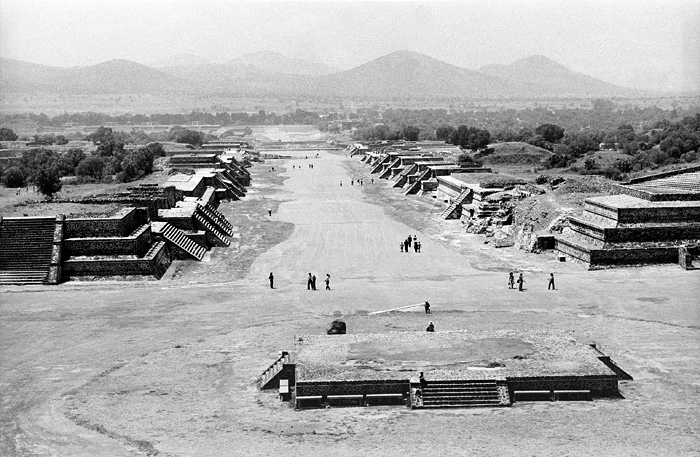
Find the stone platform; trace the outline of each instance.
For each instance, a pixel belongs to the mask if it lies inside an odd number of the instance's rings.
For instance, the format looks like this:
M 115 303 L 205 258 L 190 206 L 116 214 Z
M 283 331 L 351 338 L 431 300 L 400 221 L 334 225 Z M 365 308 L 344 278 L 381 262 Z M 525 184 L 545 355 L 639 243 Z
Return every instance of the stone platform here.
M 617 394 L 618 375 L 601 358 L 602 354 L 587 345 L 578 342 L 563 331 L 538 331 L 528 332 L 503 330 L 487 332 L 458 331 L 454 332 L 396 332 L 377 334 L 316 335 L 296 337 L 293 359 L 296 369 L 296 393 L 298 397 L 317 398 L 333 396 L 407 395 L 410 389 L 418 383 L 418 375 L 422 371 L 430 382 L 490 382 L 507 387 L 511 400 L 515 391 L 585 390 L 596 396 L 613 396 Z

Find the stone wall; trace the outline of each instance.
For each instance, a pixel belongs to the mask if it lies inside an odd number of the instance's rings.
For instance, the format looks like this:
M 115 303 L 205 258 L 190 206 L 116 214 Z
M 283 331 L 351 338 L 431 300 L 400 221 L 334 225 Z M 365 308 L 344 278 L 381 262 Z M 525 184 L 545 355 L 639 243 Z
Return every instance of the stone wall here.
M 655 180 L 672 176 L 693 172 L 700 171 L 700 166 L 693 166 L 677 170 L 673 170 L 654 174 L 632 179 L 624 184 L 636 184 L 652 180 Z
M 696 201 L 699 197 L 697 193 L 679 192 L 668 192 L 660 193 L 633 188 L 618 184 L 613 184 L 611 188 L 611 194 L 623 194 L 650 201 L 660 202 L 663 201 Z
M 590 250 L 590 261 L 591 267 L 600 266 L 628 265 L 651 264 L 678 263 L 678 251 L 677 247 L 657 247 L 653 248 L 621 249 L 597 250 Z
M 147 213 L 145 209 L 139 208 L 124 208 L 112 217 L 102 218 L 74 218 L 66 219 L 64 225 L 64 238 L 79 238 L 114 237 L 121 237 L 129 235 L 139 226 L 148 222 Z
M 409 390 L 409 379 L 405 380 L 349 381 L 320 381 L 316 382 L 302 381 L 297 380 L 296 387 L 296 396 L 303 396 L 351 395 L 380 394 L 408 394 Z
M 675 207 L 630 208 L 622 208 L 618 209 L 618 214 L 617 219 L 619 223 L 662 223 L 675 222 L 700 221 L 700 205 L 697 206 L 685 207 L 681 206 Z
M 540 391 L 563 390 L 590 390 L 593 395 L 601 397 L 610 397 L 618 395 L 618 379 L 616 375 L 609 376 L 575 376 L 553 377 L 534 377 L 512 378 L 507 379 L 509 394 L 512 401 L 515 391 Z
M 65 259 L 74 256 L 109 255 L 134 255 L 141 257 L 147 253 L 152 243 L 152 237 L 150 226 L 146 225 L 141 231 L 130 236 L 124 237 L 107 237 L 73 238 L 65 239 L 63 244 Z
M 70 259 L 63 262 L 63 273 L 65 277 L 78 276 L 103 276 L 126 275 L 152 275 L 158 278 L 162 275 L 161 270 L 164 272 L 171 263 L 171 257 L 167 244 L 163 242 L 159 242 L 151 251 L 148 256 L 140 259 L 133 258 L 79 259 L 81 260 Z

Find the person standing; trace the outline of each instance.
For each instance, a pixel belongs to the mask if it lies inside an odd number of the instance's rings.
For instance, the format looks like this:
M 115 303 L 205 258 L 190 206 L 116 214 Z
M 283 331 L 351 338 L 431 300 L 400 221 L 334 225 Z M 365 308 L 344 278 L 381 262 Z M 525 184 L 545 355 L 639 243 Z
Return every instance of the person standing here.
M 513 289 L 515 284 L 514 273 L 512 272 L 509 273 L 508 284 L 510 289 Z
M 312 288 L 312 274 L 310 273 L 308 274 L 307 285 L 307 290 L 311 290 Z
M 418 253 L 422 252 L 421 251 L 422 243 L 420 242 L 418 242 Z
M 270 288 L 273 289 L 274 289 L 274 276 L 272 272 L 271 271 L 268 279 L 269 279 Z
M 400 244 L 400 250 L 403 254 L 404 250 L 404 244 L 402 241 Z
M 408 252 L 409 244 L 408 240 L 404 240 L 404 252 Z
M 330 287 L 330 274 L 327 274 L 325 280 L 325 286 L 326 284 L 325 290 L 331 290 Z
M 427 301 L 426 300 L 424 305 L 425 311 L 426 314 L 431 314 L 431 309 L 430 311 L 431 306 L 429 302 Z
M 518 281 L 517 279 L 519 291 L 523 291 L 524 283 L 523 275 L 521 272 L 519 275 Z
M 551 290 L 555 290 L 554 276 L 553 273 L 550 273 L 550 276 L 548 284 L 548 290 L 553 289 Z
M 314 274 L 312 277 L 312 290 L 316 291 L 317 290 L 316 287 L 316 277 Z
M 272 212 L 271 208 L 268 208 L 268 213 L 270 217 Z
M 412 243 L 412 237 L 409 235 L 407 239 L 408 247 L 411 247 Z

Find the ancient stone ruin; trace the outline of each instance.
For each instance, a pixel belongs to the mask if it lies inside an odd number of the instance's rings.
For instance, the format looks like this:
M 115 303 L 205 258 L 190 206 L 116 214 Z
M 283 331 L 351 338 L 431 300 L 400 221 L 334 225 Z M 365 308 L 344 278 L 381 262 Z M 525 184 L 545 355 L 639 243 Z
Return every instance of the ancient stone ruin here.
M 686 269 L 700 268 L 700 166 L 635 179 L 627 183 L 614 186 L 615 195 L 590 198 L 585 201 L 585 209 L 582 215 L 569 217 L 570 229 L 543 242 L 566 257 L 576 259 L 584 263 L 591 269 L 635 265 L 677 263 Z
M 226 247 L 230 245 L 229 237 L 234 235 L 233 226 L 218 209 L 221 201 L 237 200 L 245 195 L 245 186 L 250 184 L 250 173 L 232 157 L 222 157 L 211 154 L 173 156 L 175 166 L 184 164 L 195 170 L 194 174 L 174 174 L 163 187 L 150 184 L 129 188 L 127 192 L 99 195 L 73 200 L 56 200 L 57 203 L 119 204 L 123 207 L 113 214 L 97 217 L 76 217 L 60 215 L 48 217 L 0 217 L 0 285 L 54 284 L 79 276 L 150 276 L 160 279 L 168 269 L 173 259 L 200 261 L 211 247 Z

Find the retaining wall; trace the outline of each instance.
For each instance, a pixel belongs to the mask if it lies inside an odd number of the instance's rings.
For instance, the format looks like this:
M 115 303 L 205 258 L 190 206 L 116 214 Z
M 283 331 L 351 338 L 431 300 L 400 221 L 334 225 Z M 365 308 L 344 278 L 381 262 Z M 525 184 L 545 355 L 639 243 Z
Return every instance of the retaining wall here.
M 390 394 L 408 394 L 409 390 L 409 379 L 405 380 L 349 381 L 321 381 L 317 382 L 307 381 L 297 381 L 296 386 L 296 396 L 317 396 L 340 395 Z
M 617 375 L 603 376 L 573 376 L 551 377 L 533 377 L 511 378 L 507 379 L 508 388 L 511 401 L 513 401 L 515 391 L 540 391 L 563 390 L 590 390 L 592 395 L 600 397 L 613 397 L 618 395 L 618 379 Z
M 113 216 L 104 218 L 84 218 L 66 219 L 64 225 L 64 238 L 87 238 L 110 237 L 123 237 L 131 234 L 138 226 L 146 223 L 148 219 L 146 210 L 141 208 L 125 208 Z
M 125 237 L 107 237 L 73 238 L 65 239 L 63 243 L 65 257 L 76 256 L 105 255 L 134 255 L 141 257 L 147 253 L 152 243 L 152 237 L 150 226 L 145 225 L 142 230 L 135 234 Z
M 127 275 L 152 275 L 159 279 L 169 266 L 172 260 L 166 243 L 160 242 L 149 253 L 149 255 L 141 259 L 136 259 L 132 258 L 126 259 L 118 258 L 96 259 L 79 259 L 81 260 L 70 259 L 63 262 L 63 272 L 64 276 L 104 276 Z

